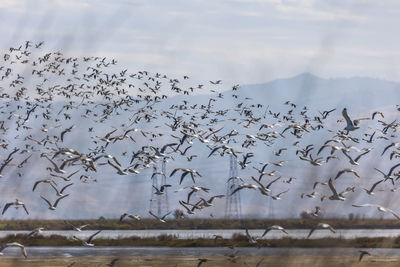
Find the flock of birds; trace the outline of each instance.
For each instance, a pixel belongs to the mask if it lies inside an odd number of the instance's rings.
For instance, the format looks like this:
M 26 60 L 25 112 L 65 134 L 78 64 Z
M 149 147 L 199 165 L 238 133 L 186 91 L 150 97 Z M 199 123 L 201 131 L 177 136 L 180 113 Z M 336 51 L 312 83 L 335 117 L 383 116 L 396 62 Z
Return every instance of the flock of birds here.
M 313 112 L 307 106 L 301 107 L 292 101 L 286 101 L 277 112 L 264 104 L 265 100 L 242 96 L 238 85 L 232 86 L 231 90 L 223 91 L 221 80 L 190 86 L 189 76 L 178 79 L 147 71 L 130 72 L 126 69 L 116 71 L 118 61 L 101 57 L 71 57 L 59 52 L 44 51 L 43 44 L 29 41 L 19 47 L 11 48 L 4 54 L 0 72 L 0 179 L 18 179 L 18 183 L 31 183 L 33 194 L 46 187 L 48 195 L 35 195 L 40 203 L 52 211 L 58 209 L 64 201 L 74 196 L 73 189 L 76 183 L 95 183 L 104 178 L 103 173 L 112 172 L 117 176 L 135 176 L 153 168 L 153 177 L 166 176 L 169 182 L 153 188 L 157 195 L 162 195 L 170 188 L 176 188 L 175 192 L 186 192 L 185 197 L 176 203 L 189 215 L 197 214 L 213 206 L 217 199 L 226 198 L 241 191 L 252 190 L 272 201 L 284 200 L 295 184 L 310 185 L 309 191 L 302 192 L 299 197 L 324 203 L 332 201 L 347 202 L 360 189 L 370 196 L 381 190 L 392 193 L 397 190 L 400 163 L 392 164 L 388 171 L 374 167 L 374 178 L 365 179 L 359 168 L 364 158 L 380 148 L 371 146 L 378 142 L 384 146 L 380 152 L 381 160 L 388 164 L 400 157 L 399 142 L 394 141 L 400 126 L 396 119 L 388 121 L 382 111 L 373 111 L 367 116 L 352 120 L 346 107 L 339 115 L 336 108 Z M 209 195 L 211 191 L 219 189 L 198 185 L 206 182 L 211 170 L 196 170 L 196 161 L 200 158 L 216 161 L 227 155 L 234 157 L 244 175 L 227 178 L 236 181 L 228 196 L 220 193 Z M 330 169 L 340 168 L 325 179 L 295 177 L 296 172 L 284 178 L 284 169 L 292 170 L 294 162 L 301 168 L 312 170 L 326 166 Z M 1 215 L 5 214 L 12 208 L 22 208 L 28 216 L 30 203 L 26 202 L 16 193 L 16 200 L 7 200 Z M 400 216 L 390 208 L 372 203 L 351 203 L 356 208 L 375 208 L 400 220 Z M 163 173 L 155 168 L 162 160 L 176 167 L 169 173 Z M 324 209 L 320 203 L 309 211 L 310 216 L 318 218 Z M 140 215 L 124 211 L 120 219 L 141 220 Z M 317 229 L 323 228 L 335 232 L 330 225 L 320 222 L 310 231 L 309 236 Z M 159 216 L 149 211 L 150 215 L 164 224 L 171 212 Z M 256 160 L 265 155 L 266 151 L 277 160 L 262 161 Z M 267 228 L 263 236 L 272 230 L 287 231 L 280 226 L 275 225 Z M 86 240 L 81 240 L 83 245 L 89 246 L 100 230 Z M 18 245 L 26 257 L 26 252 L 22 244 L 8 243 L 0 249 Z M 319 136 L 315 142 L 324 141 L 319 145 L 306 142 L 314 135 Z M 245 231 L 250 243 L 256 243 L 257 239 Z M 31 176 L 39 176 L 44 178 L 32 182 Z M 372 182 L 372 186 L 365 188 L 360 184 Z M 32 175 L 32 170 L 39 170 L 40 174 Z M 398 105 L 393 111 L 400 111 Z

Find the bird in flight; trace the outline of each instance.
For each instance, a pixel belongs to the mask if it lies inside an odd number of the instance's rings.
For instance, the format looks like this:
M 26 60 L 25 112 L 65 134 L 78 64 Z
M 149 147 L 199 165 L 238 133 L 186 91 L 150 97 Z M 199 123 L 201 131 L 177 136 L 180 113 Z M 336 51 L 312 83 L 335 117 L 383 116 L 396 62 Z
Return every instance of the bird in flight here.
M 89 237 L 86 241 L 79 238 L 75 236 L 73 236 L 73 239 L 81 241 L 83 246 L 90 247 L 96 246 L 92 243 L 91 243 L 94 237 L 102 231 L 103 230 L 100 230 L 96 232 Z
M 51 202 L 42 196 L 40 197 L 44 200 L 45 200 L 48 205 L 50 210 L 56 210 L 56 208 L 60 200 L 69 196 L 69 194 L 65 195 L 64 195 L 58 198 L 54 203 L 55 204 L 51 204 Z
M 26 251 L 25 246 L 22 245 L 22 244 L 15 242 L 11 242 L 13 243 L 7 243 L 3 244 L 0 248 L 0 253 L 1 253 L 0 255 L 3 255 L 2 251 L 6 248 L 11 247 L 16 247 L 20 248 L 22 253 L 25 258 L 29 257 L 28 256 Z
M 150 211 L 149 212 L 150 216 L 151 215 L 158 220 L 163 223 L 166 223 L 165 218 L 170 214 L 172 213 L 170 212 L 169 212 L 161 217 L 159 217 Z
M 332 233 L 336 233 L 336 231 L 333 227 L 328 224 L 324 223 L 318 223 L 315 227 L 311 229 L 307 237 L 307 239 L 311 236 L 314 231 L 321 228 L 324 229 L 329 229 Z
M 10 202 L 5 205 L 3 210 L 2 213 L 3 216 L 6 211 L 7 211 L 10 206 L 15 206 L 16 209 L 18 209 L 18 207 L 22 206 L 27 214 L 29 215 L 29 213 L 25 205 L 21 200 L 20 202 L 17 198 L 14 202 Z

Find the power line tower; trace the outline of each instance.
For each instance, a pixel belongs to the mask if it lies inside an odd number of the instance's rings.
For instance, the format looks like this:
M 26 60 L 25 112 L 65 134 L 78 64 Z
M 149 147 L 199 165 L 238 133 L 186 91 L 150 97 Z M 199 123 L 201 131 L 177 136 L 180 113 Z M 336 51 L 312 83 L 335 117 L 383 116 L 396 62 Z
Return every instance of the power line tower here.
M 237 162 L 234 156 L 231 153 L 230 158 L 230 167 L 228 180 L 227 185 L 226 201 L 225 212 L 225 218 L 230 219 L 240 219 L 241 217 L 241 206 L 240 191 L 238 191 L 234 194 L 232 196 L 232 192 L 237 188 L 239 184 L 237 179 L 234 177 L 238 177 L 238 173 Z
M 157 166 L 154 167 L 152 177 L 152 186 L 150 204 L 150 211 L 151 211 L 158 216 L 162 216 L 168 212 L 169 212 L 169 207 L 168 190 L 166 186 L 164 189 L 164 194 L 160 195 L 156 193 L 156 189 L 154 188 L 160 188 L 161 186 L 166 184 L 166 159 L 162 159 L 164 160 L 161 163 L 161 170 L 160 172 L 156 171 L 158 170 Z

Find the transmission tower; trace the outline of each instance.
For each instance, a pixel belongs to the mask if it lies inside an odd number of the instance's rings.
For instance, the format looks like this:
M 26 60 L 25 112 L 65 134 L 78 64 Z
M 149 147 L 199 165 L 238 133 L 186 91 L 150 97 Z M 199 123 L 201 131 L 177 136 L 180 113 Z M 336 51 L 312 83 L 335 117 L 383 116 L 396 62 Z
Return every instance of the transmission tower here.
M 169 212 L 169 207 L 168 190 L 166 186 L 164 189 L 164 194 L 160 195 L 156 193 L 156 189 L 153 187 L 159 188 L 163 185 L 167 184 L 166 183 L 166 161 L 164 158 L 161 164 L 161 168 L 157 168 L 157 166 L 154 167 L 152 177 L 152 184 L 150 204 L 150 211 L 151 211 L 158 216 L 162 216 L 168 212 Z M 161 169 L 160 173 L 156 170 Z
M 227 185 L 226 201 L 225 212 L 225 218 L 230 219 L 240 219 L 241 217 L 241 206 L 240 191 L 238 191 L 234 194 L 232 196 L 232 192 L 238 187 L 239 183 L 238 184 L 238 179 L 231 177 L 238 177 L 238 173 L 237 162 L 234 156 L 231 153 L 230 158 L 230 167 L 228 180 Z

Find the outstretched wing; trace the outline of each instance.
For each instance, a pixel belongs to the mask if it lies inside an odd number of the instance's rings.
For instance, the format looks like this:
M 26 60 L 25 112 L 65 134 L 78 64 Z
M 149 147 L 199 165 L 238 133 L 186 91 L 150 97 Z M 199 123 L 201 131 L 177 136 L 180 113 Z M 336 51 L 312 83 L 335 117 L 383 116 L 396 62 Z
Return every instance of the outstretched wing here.
M 12 202 L 10 203 L 6 203 L 6 204 L 2 212 L 2 216 L 6 211 L 13 203 Z
M 88 244 L 91 243 L 92 239 L 103 230 L 100 230 L 98 231 L 89 237 L 87 241 Z
M 54 204 L 54 207 L 57 207 L 59 201 L 64 198 L 69 196 L 69 194 L 63 196 L 59 198 L 58 198 Z
M 329 187 L 333 194 L 333 195 L 338 196 L 338 194 L 336 190 L 333 185 L 331 177 L 328 182 Z
M 60 190 L 61 195 L 65 189 L 74 184 L 72 183 L 69 184 L 63 187 L 61 191 Z
M 351 120 L 348 115 L 347 110 L 345 107 L 342 111 L 342 114 L 344 118 L 345 119 L 348 126 L 353 126 L 353 122 Z
M 48 200 L 42 196 L 41 197 L 42 199 L 46 201 L 46 203 L 50 206 L 48 207 L 52 207 L 52 205 L 49 200 Z
M 24 203 L 23 205 L 22 205 L 26 213 L 29 215 L 29 213 Z

